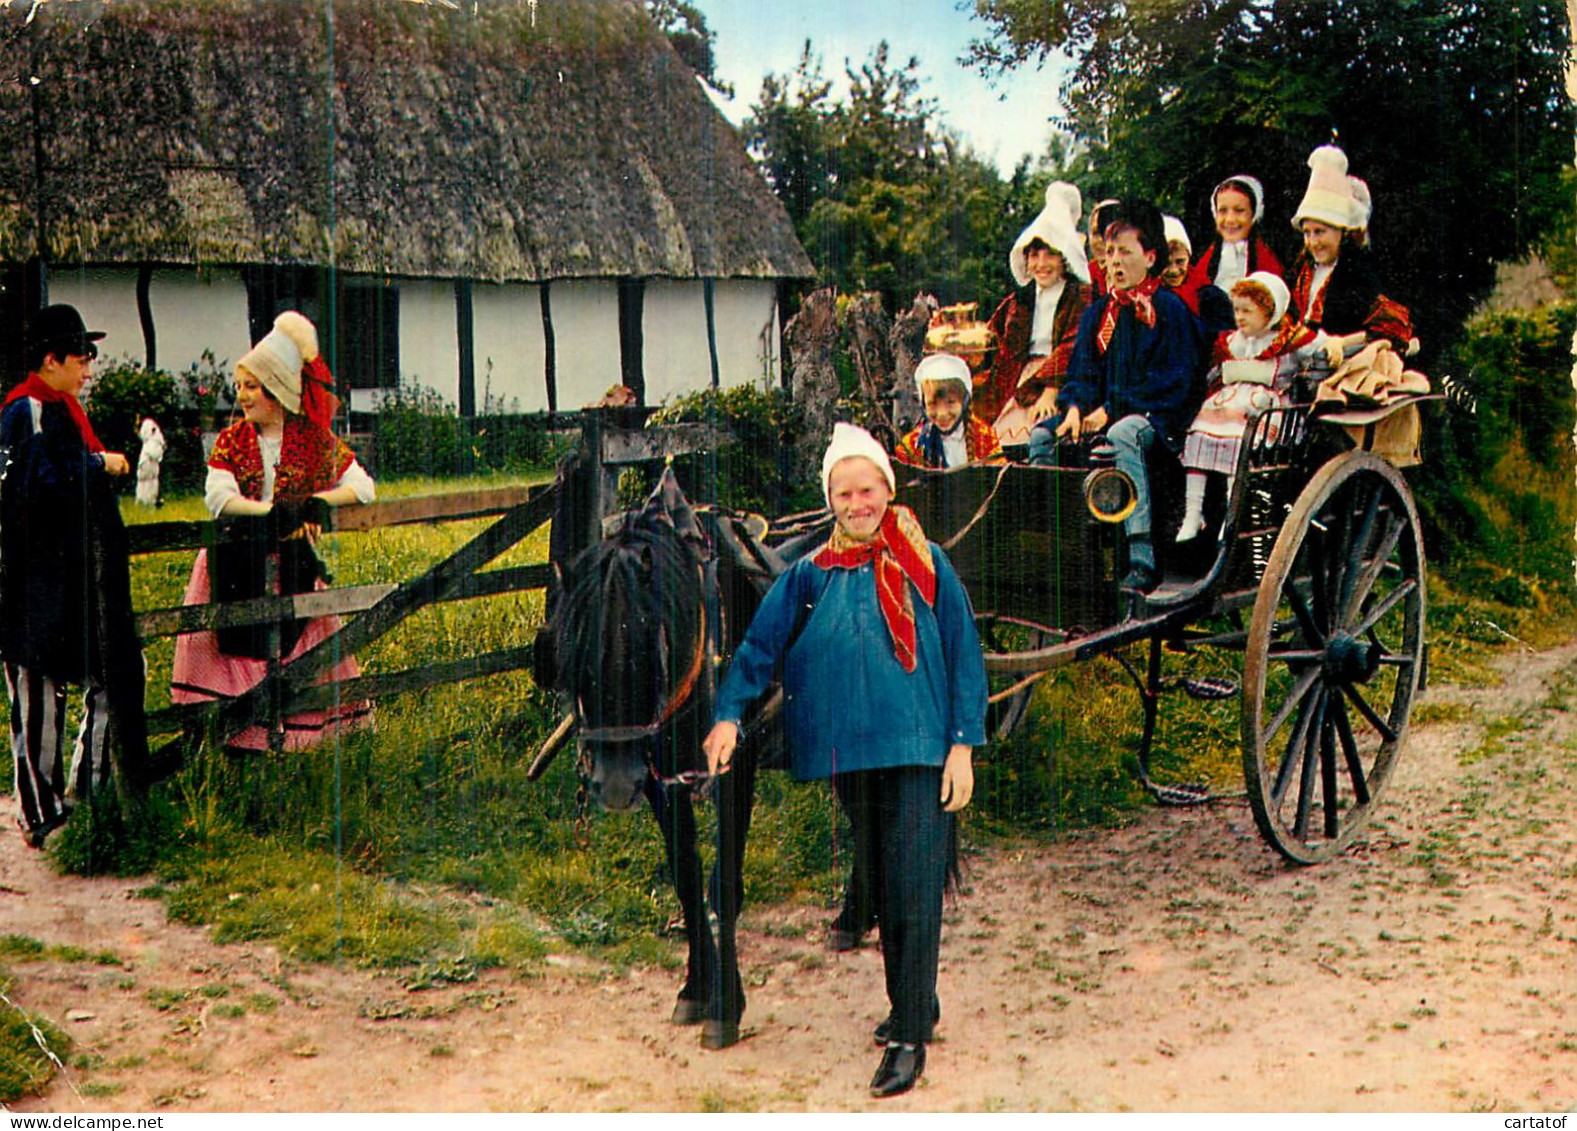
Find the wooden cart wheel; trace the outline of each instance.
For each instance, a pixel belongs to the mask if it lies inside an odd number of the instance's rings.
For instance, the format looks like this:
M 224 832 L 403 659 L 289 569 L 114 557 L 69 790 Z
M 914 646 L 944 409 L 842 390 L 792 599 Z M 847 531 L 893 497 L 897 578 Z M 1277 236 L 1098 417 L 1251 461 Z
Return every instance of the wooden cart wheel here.
M 1260 586 L 1247 639 L 1242 696 L 1242 742 L 1247 793 L 1262 835 L 1293 862 L 1316 863 L 1340 853 L 1371 818 L 1400 753 L 1424 661 L 1425 603 L 1424 555 L 1417 513 L 1406 483 L 1394 466 L 1370 454 L 1354 451 L 1338 456 L 1319 469 L 1298 498 L 1277 539 Z
M 1028 675 L 990 676 L 986 732 L 991 740 L 1007 738 L 1025 718 L 1035 683 L 1046 673 L 1041 672 Z M 987 614 L 977 614 L 976 618 L 983 650 L 988 653 L 1016 653 L 1038 650 L 1056 642 L 1054 634 L 1040 627 L 1010 618 Z

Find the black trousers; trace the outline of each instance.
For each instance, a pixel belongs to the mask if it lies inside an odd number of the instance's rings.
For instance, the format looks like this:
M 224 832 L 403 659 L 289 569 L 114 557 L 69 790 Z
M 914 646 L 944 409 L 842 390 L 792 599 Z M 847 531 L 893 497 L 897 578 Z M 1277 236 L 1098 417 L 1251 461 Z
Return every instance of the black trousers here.
M 832 784 L 851 823 L 857 861 L 863 855 L 873 862 L 872 875 L 891 1018 L 891 1039 L 902 1043 L 929 1043 L 933 1028 L 944 890 L 953 814 L 945 812 L 940 805 L 941 768 L 908 766 L 835 775 Z

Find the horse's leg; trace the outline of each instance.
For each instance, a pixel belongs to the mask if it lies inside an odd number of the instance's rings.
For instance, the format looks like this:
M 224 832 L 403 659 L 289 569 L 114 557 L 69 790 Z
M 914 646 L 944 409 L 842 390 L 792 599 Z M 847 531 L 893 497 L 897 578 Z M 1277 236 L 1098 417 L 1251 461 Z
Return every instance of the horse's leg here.
M 753 807 L 756 760 L 749 751 L 734 759 L 732 770 L 716 781 L 718 844 L 711 892 L 718 921 L 718 946 L 711 1009 L 702 1031 L 703 1047 L 720 1049 L 737 1042 L 745 1001 L 737 949 L 737 924 L 743 900 L 743 868 L 746 842 Z
M 665 790 L 655 779 L 648 777 L 644 791 L 662 832 L 670 874 L 681 909 L 688 948 L 686 980 L 679 994 L 672 1020 L 676 1024 L 687 1025 L 700 1023 L 707 1017 L 717 957 L 705 907 L 702 864 L 697 845 L 697 832 L 693 806 L 688 790 Z

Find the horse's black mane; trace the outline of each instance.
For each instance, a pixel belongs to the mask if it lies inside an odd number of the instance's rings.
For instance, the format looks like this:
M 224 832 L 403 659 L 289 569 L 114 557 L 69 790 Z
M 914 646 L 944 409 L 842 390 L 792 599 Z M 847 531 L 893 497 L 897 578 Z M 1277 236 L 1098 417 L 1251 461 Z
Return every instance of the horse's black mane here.
M 639 725 L 652 722 L 662 698 L 681 677 L 696 646 L 700 623 L 701 594 L 694 552 L 660 508 L 652 507 L 625 517 L 614 535 L 583 550 L 566 572 L 555 637 L 559 689 L 577 691 L 588 711 L 611 713 L 591 720 L 596 725 Z M 655 659 L 662 670 L 652 670 Z

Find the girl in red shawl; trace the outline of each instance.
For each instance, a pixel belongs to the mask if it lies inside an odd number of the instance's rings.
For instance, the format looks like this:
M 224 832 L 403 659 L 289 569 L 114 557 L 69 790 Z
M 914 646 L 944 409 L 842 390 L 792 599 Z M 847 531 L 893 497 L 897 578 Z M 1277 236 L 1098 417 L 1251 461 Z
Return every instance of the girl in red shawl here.
M 376 487 L 349 447 L 327 429 L 337 403 L 332 394 L 332 377 L 319 356 L 316 329 L 304 316 L 292 311 L 279 315 L 273 330 L 236 364 L 236 391 L 245 418 L 221 432 L 209 458 L 204 500 L 215 519 L 274 516 L 282 542 L 260 552 L 279 553 L 286 543 L 303 538 L 309 548 L 317 540 L 328 507 L 373 501 Z M 189 703 L 240 696 L 262 680 L 269 665 L 250 648 L 211 632 L 185 634 L 178 638 L 172 681 L 172 702 Z M 354 701 L 326 711 L 312 711 L 284 720 L 283 749 L 297 749 L 314 744 L 329 734 L 370 720 L 370 704 Z M 281 646 L 286 663 L 316 646 L 339 629 L 338 618 L 326 617 L 307 622 L 292 647 Z M 208 604 L 213 585 L 208 550 L 199 552 L 184 599 L 187 604 Z M 226 739 L 229 748 L 260 751 L 270 747 L 267 730 L 255 724 Z M 360 675 L 354 658 L 347 656 L 322 681 L 339 682 Z

